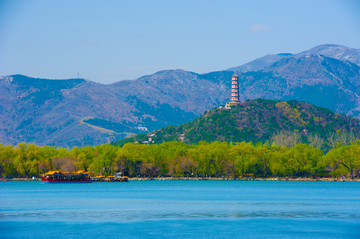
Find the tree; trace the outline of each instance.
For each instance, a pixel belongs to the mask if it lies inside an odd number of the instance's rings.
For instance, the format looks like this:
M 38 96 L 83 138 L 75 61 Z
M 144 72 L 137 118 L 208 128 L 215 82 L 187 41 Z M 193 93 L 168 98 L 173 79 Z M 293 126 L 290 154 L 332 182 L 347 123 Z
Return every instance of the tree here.
M 265 178 L 272 174 L 271 173 L 270 167 L 271 169 L 271 147 L 270 147 L 262 145 L 255 148 L 256 161 L 255 165 L 258 170 L 254 173 L 257 173 L 262 174 Z
M 91 163 L 94 159 L 95 155 L 95 148 L 90 146 L 85 146 L 87 147 L 82 148 L 75 154 L 76 156 L 76 167 L 82 170 L 88 171 L 89 167 Z
M 272 171 L 273 176 L 286 176 L 290 175 L 289 170 L 287 166 L 288 165 L 289 153 L 289 148 L 285 147 L 273 146 L 272 149 L 273 150 L 270 156 L 270 166 L 269 166 L 271 173 Z
M 104 144 L 95 147 L 95 152 L 94 152 L 96 156 L 94 161 L 93 162 L 89 167 L 93 173 L 99 173 L 104 175 L 107 176 L 111 175 L 112 171 L 113 164 L 115 160 L 116 157 L 117 147 L 109 144 Z
M 48 146 L 44 146 L 40 148 L 40 155 L 39 164 L 38 168 L 39 174 L 43 174 L 51 170 L 52 170 L 52 162 L 53 158 L 57 155 L 57 151 L 56 151 L 55 147 Z
M 356 140 L 354 133 L 350 132 L 344 132 L 340 130 L 337 130 L 337 132 L 332 134 L 328 137 L 328 141 L 331 148 L 337 148 L 343 145 L 348 145 L 354 143 Z
M 76 165 L 75 167 L 76 162 L 75 159 L 69 156 L 62 157 L 60 156 L 55 156 L 52 161 L 53 165 L 53 169 L 65 172 L 73 172 L 77 170 Z
M 307 138 L 307 140 L 310 146 L 315 147 L 313 148 L 323 149 L 324 143 L 324 139 L 322 138 L 317 134 L 309 134 Z
M 319 171 L 323 170 L 322 168 L 318 168 L 320 159 L 323 155 L 323 152 L 321 150 L 317 149 L 305 144 L 299 144 L 294 147 L 290 149 L 290 153 L 289 157 L 288 166 L 291 170 L 293 176 L 308 176 L 312 175 L 313 176 L 317 175 Z
M 0 176 L 8 178 L 9 177 L 13 177 L 17 176 L 17 171 L 13 162 L 14 154 L 14 150 L 12 145 L 6 146 L 4 147 L 1 143 L 0 145 Z
M 242 143 L 237 143 L 233 146 L 232 146 L 230 154 L 233 159 L 234 157 L 236 170 L 234 175 L 239 175 L 244 176 L 249 173 L 250 173 L 250 169 L 253 165 L 255 161 L 255 149 L 253 145 L 251 143 L 241 142 Z
M 282 131 L 277 134 L 273 136 L 272 135 L 271 141 L 272 145 L 278 146 L 293 147 L 301 142 L 301 135 L 300 133 L 295 131 L 293 132 L 286 131 Z
M 36 145 L 23 143 L 19 143 L 15 149 L 15 155 L 14 164 L 16 169 L 19 174 L 24 176 L 28 178 L 31 175 L 38 175 L 38 171 L 39 161 L 38 161 L 40 153 L 40 147 Z
M 354 178 L 354 174 L 356 174 L 359 178 L 360 164 L 360 142 L 359 140 L 354 143 L 355 144 L 342 146 L 341 147 L 332 149 L 326 156 L 327 159 L 329 163 L 334 169 L 335 174 L 344 173 L 349 173 L 351 178 Z

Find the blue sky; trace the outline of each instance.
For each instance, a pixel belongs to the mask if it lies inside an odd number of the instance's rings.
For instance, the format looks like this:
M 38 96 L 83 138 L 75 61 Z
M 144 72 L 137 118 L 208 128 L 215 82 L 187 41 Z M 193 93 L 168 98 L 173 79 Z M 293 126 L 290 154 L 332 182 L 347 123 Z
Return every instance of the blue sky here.
M 213 1 L 191 0 L 174 1 L 168 0 L 104 0 L 57 0 L 0 0 L 0 75 L 23 74 L 34 77 L 60 79 L 77 77 L 78 72 L 82 78 L 107 84 L 121 80 L 132 79 L 164 69 L 182 69 L 202 73 L 225 69 L 243 64 L 268 54 L 288 52 L 295 53 L 306 50 L 321 44 L 330 43 L 343 45 L 353 48 L 360 48 L 360 1 L 354 0 L 271 0 Z

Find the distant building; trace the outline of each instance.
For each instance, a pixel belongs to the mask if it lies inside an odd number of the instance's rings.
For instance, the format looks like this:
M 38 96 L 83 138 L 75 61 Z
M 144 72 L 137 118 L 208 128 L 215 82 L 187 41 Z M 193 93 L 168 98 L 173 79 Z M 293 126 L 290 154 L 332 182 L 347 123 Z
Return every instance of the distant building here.
M 148 142 L 150 142 L 148 143 L 153 142 L 153 137 L 154 139 L 155 135 L 156 134 L 150 133 L 147 134 L 148 138 Z
M 231 105 L 236 105 L 240 104 L 239 91 L 239 85 L 238 76 L 234 70 L 234 73 L 232 77 L 231 84 L 231 98 L 230 102 L 227 102 L 225 106 L 225 108 L 229 109 Z

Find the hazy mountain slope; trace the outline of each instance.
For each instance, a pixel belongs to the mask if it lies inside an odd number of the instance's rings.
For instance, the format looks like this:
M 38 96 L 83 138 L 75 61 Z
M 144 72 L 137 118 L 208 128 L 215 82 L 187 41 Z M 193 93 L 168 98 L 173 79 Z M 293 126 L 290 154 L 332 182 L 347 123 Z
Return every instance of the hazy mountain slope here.
M 60 145 L 69 146 L 104 142 L 99 137 L 101 134 L 91 128 L 83 126 L 79 121 L 84 114 L 91 115 L 88 111 L 92 108 L 92 104 L 87 104 L 88 95 L 83 91 L 84 97 L 77 97 L 73 93 L 87 85 L 94 84 L 81 79 L 59 80 L 48 80 L 31 78 L 19 75 L 15 75 L 4 79 L 0 81 L 2 85 L 1 90 L 13 93 L 6 102 L 2 101 L 1 105 L 4 110 L 1 115 L 6 119 L 1 128 L 1 136 L 6 139 L 3 143 L 15 143 L 23 141 L 44 144 L 53 144 L 58 141 Z M 98 107 L 95 107 L 93 112 L 99 112 Z M 82 142 L 79 142 L 78 136 Z
M 255 60 L 240 66 L 234 67 L 227 69 L 229 71 L 245 72 L 252 71 L 256 71 L 261 70 L 285 58 L 291 57 L 293 55 L 290 53 L 284 53 L 280 54 L 277 54 L 267 55 L 263 57 L 256 59 Z
M 167 70 L 165 71 L 161 71 L 154 74 L 142 77 L 135 81 L 122 81 L 111 85 L 116 88 L 119 93 L 123 94 L 122 89 L 127 89 L 127 93 L 150 105 L 163 104 L 167 104 L 176 106 L 183 110 L 200 114 L 214 105 L 223 103 L 223 100 L 218 99 L 225 99 L 226 86 L 221 84 L 217 81 L 209 82 L 209 80 L 196 73 L 180 70 Z M 212 95 L 214 97 L 208 97 Z
M 290 99 L 303 100 L 316 105 L 328 108 L 336 112 L 349 114 L 350 115 L 359 116 L 360 112 L 358 107 L 360 100 L 358 93 L 360 90 L 360 67 L 355 64 L 317 55 L 312 55 L 299 58 L 292 58 L 284 59 L 265 69 L 264 72 L 270 72 L 279 77 L 286 79 L 288 87 L 288 94 L 284 95 L 283 99 Z
M 32 142 L 40 144 L 55 144 L 65 146 L 96 144 L 112 141 L 132 133 L 138 133 L 147 129 L 151 130 L 168 125 L 176 125 L 190 120 L 196 117 L 196 113 L 208 106 L 194 107 L 195 102 L 206 96 L 205 86 L 212 86 L 196 78 L 197 74 L 179 70 L 177 71 L 168 71 L 165 78 L 162 72 L 134 81 L 121 82 L 111 85 L 104 85 L 77 79 L 62 81 L 36 79 L 18 75 L 3 78 L 0 80 L 2 96 L 1 105 L 3 112 L 2 117 L 1 140 L 5 143 L 16 143 L 21 141 Z M 106 126 L 112 125 L 116 124 L 115 130 L 106 128 Z M 216 101 L 209 99 L 208 104 L 219 104 Z M 162 82 L 166 84 L 164 88 L 157 82 Z M 183 78 L 188 79 L 180 87 Z M 173 90 L 168 86 L 174 87 L 177 91 Z M 190 85 L 194 90 L 187 89 Z

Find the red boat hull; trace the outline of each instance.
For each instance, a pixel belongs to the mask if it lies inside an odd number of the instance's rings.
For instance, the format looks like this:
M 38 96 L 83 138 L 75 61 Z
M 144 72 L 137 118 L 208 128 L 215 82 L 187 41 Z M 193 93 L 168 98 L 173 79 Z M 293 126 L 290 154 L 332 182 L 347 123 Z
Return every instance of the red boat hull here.
M 52 179 L 42 178 L 42 181 L 48 183 L 90 183 L 93 181 L 89 179 L 90 180 L 60 180 Z

